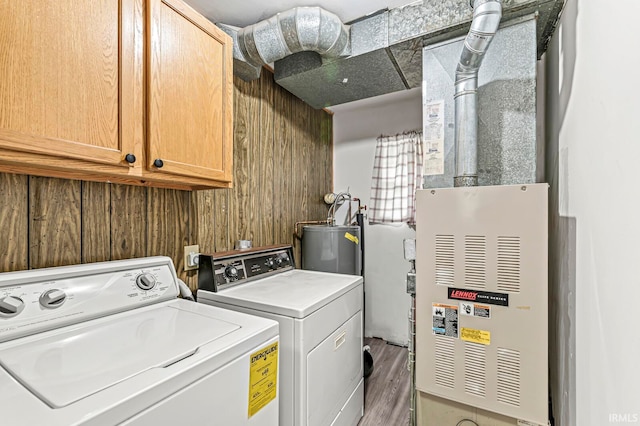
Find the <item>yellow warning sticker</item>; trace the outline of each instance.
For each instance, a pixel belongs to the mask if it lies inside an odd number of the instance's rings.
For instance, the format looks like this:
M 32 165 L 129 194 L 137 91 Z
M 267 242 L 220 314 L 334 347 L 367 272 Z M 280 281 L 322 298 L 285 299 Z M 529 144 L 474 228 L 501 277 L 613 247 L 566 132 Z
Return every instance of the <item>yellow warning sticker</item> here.
M 359 238 L 353 235 L 348 232 L 346 232 L 344 236 L 347 239 L 351 241 L 356 244 L 360 243 L 359 242 Z
M 250 380 L 249 387 L 248 416 L 251 417 L 276 397 L 277 385 L 278 347 L 278 342 L 256 351 L 250 355 Z
M 467 341 L 480 344 L 486 345 L 490 345 L 490 341 L 491 339 L 489 331 L 475 329 L 465 328 L 461 328 L 461 340 Z

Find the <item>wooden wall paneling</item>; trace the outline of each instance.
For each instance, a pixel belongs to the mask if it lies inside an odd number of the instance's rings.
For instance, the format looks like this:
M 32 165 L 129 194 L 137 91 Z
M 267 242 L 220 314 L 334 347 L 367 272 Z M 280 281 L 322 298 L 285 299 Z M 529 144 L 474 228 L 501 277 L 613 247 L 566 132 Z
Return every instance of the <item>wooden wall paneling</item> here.
M 336 190 L 333 183 L 333 117 L 329 114 L 325 114 L 323 117 L 323 131 L 322 138 L 324 149 L 324 170 L 328 188 L 334 191 Z
M 81 232 L 82 254 L 82 263 L 86 263 L 106 261 L 111 260 L 111 221 L 106 219 L 110 218 L 111 196 L 111 191 L 110 184 L 91 182 L 82 182 L 81 186 L 82 214 L 82 228 Z
M 82 258 L 81 239 L 81 181 L 30 176 L 29 186 L 29 238 L 30 242 L 29 255 L 29 268 L 38 268 L 76 264 L 81 263 Z
M 293 223 L 291 214 L 293 203 L 292 194 L 293 182 L 295 178 L 292 174 L 292 129 L 291 110 L 293 97 L 290 93 L 279 86 L 275 89 L 274 140 L 275 161 L 274 166 L 274 225 L 275 242 L 279 244 L 292 244 Z
M 282 111 L 284 107 L 284 102 L 283 89 L 276 85 L 274 88 L 274 122 L 273 126 L 274 138 L 274 156 L 273 177 L 274 183 L 273 204 L 274 234 L 274 244 L 280 244 L 282 239 L 281 234 L 282 197 L 283 175 L 283 160 L 284 153 L 282 149 L 283 145 L 283 133 L 284 129 L 282 117 Z
M 192 240 L 189 245 L 197 243 L 202 253 L 211 253 L 215 251 L 215 199 L 216 190 L 207 190 L 205 191 L 197 191 L 192 194 L 192 204 L 194 209 L 194 213 L 191 217 L 193 221 L 191 228 L 196 231 L 197 238 Z
M 332 115 L 324 112 L 321 116 L 321 138 L 323 150 L 322 153 L 322 168 L 324 177 L 323 179 L 325 192 L 331 192 L 334 190 L 333 181 L 333 171 L 332 167 L 333 159 L 333 151 L 331 130 L 330 125 L 332 121 Z M 326 216 L 329 207 L 325 205 L 323 214 Z
M 262 246 L 262 219 L 259 212 L 261 183 L 262 160 L 260 157 L 261 153 L 260 106 L 261 103 L 260 80 L 254 80 L 247 85 L 248 91 L 247 90 L 248 114 L 247 121 L 248 129 L 247 133 L 249 145 L 249 195 L 246 206 L 247 210 L 245 216 L 249 219 L 247 224 L 248 236 L 243 239 L 252 240 L 254 247 Z
M 274 160 L 276 157 L 274 150 L 274 109 L 275 105 L 274 92 L 274 88 L 275 84 L 273 74 L 262 70 L 260 82 L 260 122 L 259 126 L 260 136 L 259 141 L 260 153 L 257 161 L 260 165 L 261 171 L 258 176 L 259 180 L 259 191 L 256 195 L 258 196 L 256 211 L 259 216 L 256 221 L 261 224 L 260 235 L 261 239 L 260 241 L 261 245 L 270 245 L 274 244 L 274 213 L 273 209 L 274 205 L 273 201 L 274 193 Z
M 327 182 L 324 162 L 326 146 L 325 142 L 323 138 L 322 127 L 323 117 L 327 114 L 323 111 L 316 114 L 316 129 L 317 135 L 316 140 L 319 147 L 318 158 L 316 159 L 318 166 L 318 175 L 321 183 L 319 189 L 320 193 L 317 203 L 319 217 L 326 216 L 327 211 L 327 207 L 324 203 L 323 198 L 324 194 L 332 191 L 331 185 Z
M 305 161 L 307 173 L 307 186 L 305 187 L 307 202 L 307 217 L 311 220 L 317 220 L 318 218 L 315 213 L 315 194 L 317 190 L 318 178 L 315 165 L 314 158 L 319 152 L 317 149 L 318 142 L 313 139 L 320 135 L 313 135 L 313 112 L 315 111 L 312 107 L 305 106 L 305 124 L 304 122 L 305 137 L 304 146 L 306 155 L 305 157 Z
M 4 272 L 28 269 L 28 229 L 29 225 L 28 218 L 28 176 L 0 173 L 0 229 L 4 235 L 0 240 L 0 272 Z
M 333 123 L 333 119 L 331 116 L 328 121 L 328 129 L 329 127 L 328 138 L 329 136 L 327 150 L 326 152 L 327 156 L 326 164 L 327 162 L 327 169 L 330 174 L 331 180 L 331 186 L 334 187 L 334 183 L 333 176 L 334 178 L 333 156 L 334 140 L 333 136 L 334 132 Z
M 230 239 L 229 226 L 229 206 L 231 190 L 226 189 L 224 190 L 214 190 L 214 224 L 215 226 L 213 230 L 214 234 L 215 251 L 225 251 L 233 249 L 233 243 Z
M 189 218 L 192 192 L 176 190 L 155 188 L 149 188 L 147 202 L 147 220 L 148 224 L 147 235 L 147 252 L 149 256 L 159 255 L 168 256 L 172 258 L 179 278 L 188 283 L 190 274 L 184 271 L 184 246 L 196 243 L 190 240 Z
M 212 190 L 204 190 L 202 191 L 183 191 L 187 196 L 187 204 L 182 210 L 186 215 L 185 219 L 186 227 L 186 232 L 184 239 L 183 247 L 174 248 L 174 256 L 179 256 L 184 259 L 184 252 L 183 248 L 186 245 L 192 245 L 196 244 L 200 245 L 199 238 L 199 233 L 200 217 L 198 204 L 203 201 L 200 198 L 200 193 L 207 194 L 211 194 L 211 198 L 213 198 Z M 181 279 L 194 291 L 197 289 L 197 269 L 195 270 L 185 271 Z M 213 224 L 213 214 L 212 211 L 209 213 L 211 224 Z M 184 260 L 183 261 L 183 270 L 184 268 Z M 199 252 L 202 252 L 201 247 Z
M 293 100 L 292 109 L 292 169 L 293 189 L 291 201 L 294 203 L 291 211 L 292 215 L 291 219 L 294 223 L 300 221 L 312 220 L 307 213 L 308 202 L 304 197 L 307 180 L 306 159 L 304 154 L 305 136 L 305 130 L 304 125 L 306 116 L 305 111 L 305 104 L 297 98 Z M 301 258 L 300 241 L 296 240 L 294 246 L 294 254 L 297 267 L 301 268 Z
M 300 139 L 302 135 L 300 128 L 299 99 L 293 98 L 290 118 L 291 126 L 291 141 L 292 163 L 292 172 L 291 176 L 292 182 L 291 195 L 290 200 L 293 203 L 290 210 L 291 218 L 294 222 L 307 220 L 307 217 L 301 217 L 302 208 L 301 191 L 302 180 L 300 172 L 301 166 Z
M 230 194 L 229 207 L 229 236 L 231 244 L 236 240 L 250 238 L 248 224 L 250 220 L 249 189 L 250 164 L 249 119 L 250 113 L 248 96 L 249 84 L 234 76 L 234 171 L 234 187 Z
M 112 260 L 125 259 L 147 256 L 147 188 L 127 185 L 111 184 L 111 256 Z
M 313 209 L 312 209 L 314 218 L 319 219 L 326 215 L 324 209 L 323 195 L 329 190 L 324 179 L 325 175 L 322 169 L 322 160 L 324 156 L 324 148 L 322 139 L 321 124 L 321 115 L 325 113 L 321 110 L 312 110 L 311 119 L 311 138 L 310 142 L 313 146 L 310 160 L 313 165 L 313 174 L 312 182 L 314 183 L 313 187 L 314 191 L 312 197 Z
M 306 127 L 307 131 L 306 144 L 309 154 L 307 159 L 308 181 L 309 186 L 307 187 L 309 203 L 309 217 L 313 220 L 319 219 L 317 202 L 320 189 L 321 180 L 319 174 L 319 169 L 317 161 L 321 153 L 319 139 L 320 133 L 315 131 L 315 121 L 316 111 L 312 108 L 307 108 L 307 123 Z
M 294 216 L 295 220 L 309 220 L 314 219 L 309 216 L 308 183 L 308 170 L 309 150 L 307 137 L 308 133 L 307 126 L 308 122 L 307 105 L 297 99 L 295 106 L 295 122 L 294 153 L 295 198 L 298 202 L 297 209 Z

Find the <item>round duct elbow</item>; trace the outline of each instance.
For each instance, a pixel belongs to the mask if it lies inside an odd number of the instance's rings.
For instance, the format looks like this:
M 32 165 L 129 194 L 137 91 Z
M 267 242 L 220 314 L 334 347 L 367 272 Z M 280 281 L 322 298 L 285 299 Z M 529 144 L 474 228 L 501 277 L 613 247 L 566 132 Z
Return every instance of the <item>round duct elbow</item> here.
M 297 52 L 306 51 L 313 51 L 326 58 L 335 58 L 346 55 L 349 42 L 349 28 L 342 22 L 338 16 L 319 7 L 299 7 L 278 14 L 270 18 L 239 30 L 237 36 L 238 46 L 248 63 L 255 66 L 271 63 Z

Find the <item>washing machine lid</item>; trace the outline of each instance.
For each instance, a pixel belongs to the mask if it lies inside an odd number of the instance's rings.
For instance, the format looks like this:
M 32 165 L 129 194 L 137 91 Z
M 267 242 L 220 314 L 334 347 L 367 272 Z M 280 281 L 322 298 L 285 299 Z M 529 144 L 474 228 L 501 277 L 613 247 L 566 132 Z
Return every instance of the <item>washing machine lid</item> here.
M 125 313 L 45 333 L 35 338 L 26 338 L 24 343 L 4 347 L 0 354 L 0 364 L 17 380 L 45 403 L 54 408 L 63 407 L 151 369 L 163 368 L 195 353 L 200 346 L 218 339 L 239 329 L 239 325 L 168 305 Z
M 360 276 L 301 270 L 292 270 L 262 279 L 225 289 L 216 293 L 199 290 L 198 295 L 199 300 L 204 299 L 296 318 L 303 318 L 312 313 L 361 284 L 363 280 Z

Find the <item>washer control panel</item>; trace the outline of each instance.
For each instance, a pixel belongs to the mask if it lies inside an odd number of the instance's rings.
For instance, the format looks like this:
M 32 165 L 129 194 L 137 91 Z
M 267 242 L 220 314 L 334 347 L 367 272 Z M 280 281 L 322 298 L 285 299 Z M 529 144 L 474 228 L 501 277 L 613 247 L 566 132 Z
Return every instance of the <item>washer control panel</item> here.
M 250 252 L 237 251 L 223 256 L 209 255 L 201 255 L 198 278 L 200 290 L 218 291 L 259 278 L 263 278 L 270 275 L 287 271 L 295 267 L 293 259 L 292 249 L 290 246 L 284 247 L 280 246 L 275 248 L 255 249 Z
M 146 258 L 25 271 L 13 272 L 0 274 L 0 342 L 54 328 L 174 298 L 178 295 L 177 278 L 171 259 L 163 257 Z

